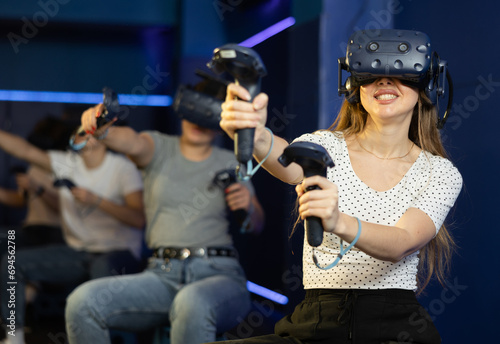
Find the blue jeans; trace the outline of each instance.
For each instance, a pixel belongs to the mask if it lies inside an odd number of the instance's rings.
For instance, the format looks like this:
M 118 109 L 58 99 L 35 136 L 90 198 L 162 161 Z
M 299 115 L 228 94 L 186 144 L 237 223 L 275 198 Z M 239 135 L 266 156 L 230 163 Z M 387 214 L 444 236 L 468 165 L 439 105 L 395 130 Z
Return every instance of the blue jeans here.
M 42 282 L 65 285 L 74 285 L 79 284 L 89 279 L 140 271 L 140 262 L 127 250 L 102 253 L 92 253 L 75 250 L 65 245 L 54 245 L 45 247 L 19 250 L 15 254 L 15 274 L 12 280 L 7 266 L 11 265 L 6 254 L 2 257 L 1 268 L 2 288 L 13 288 L 13 293 L 5 293 L 3 289 L 0 294 L 2 298 L 1 306 L 2 318 L 7 319 L 10 315 L 11 310 L 15 310 L 15 326 L 22 329 L 24 325 L 25 311 L 25 286 L 27 282 Z M 16 281 L 15 287 L 8 282 Z M 7 323 L 14 323 L 13 320 Z
M 226 257 L 206 257 L 181 260 L 173 259 L 167 262 L 163 259 L 151 258 L 147 269 L 139 274 L 106 278 L 90 281 L 78 287 L 68 298 L 66 308 L 66 330 L 70 344 L 91 344 L 110 343 L 108 329 L 139 331 L 171 323 L 170 339 L 172 344 L 197 344 L 215 340 L 216 333 L 226 331 L 237 325 L 246 315 L 250 308 L 250 299 L 243 271 L 237 259 Z

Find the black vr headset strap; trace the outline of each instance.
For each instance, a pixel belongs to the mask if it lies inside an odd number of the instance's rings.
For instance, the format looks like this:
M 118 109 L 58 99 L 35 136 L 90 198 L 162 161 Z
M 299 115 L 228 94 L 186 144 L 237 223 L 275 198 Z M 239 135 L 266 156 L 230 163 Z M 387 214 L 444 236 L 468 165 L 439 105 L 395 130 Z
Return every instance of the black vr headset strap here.
M 337 59 L 338 63 L 338 92 L 339 96 L 346 95 L 346 99 L 350 91 L 347 88 L 347 80 L 345 84 L 342 83 L 342 70 L 345 70 L 349 72 L 348 66 L 347 66 L 345 57 L 341 57 Z
M 436 52 L 433 52 L 433 55 L 431 65 L 429 69 L 429 81 L 425 88 L 425 92 L 432 104 L 436 105 L 439 112 L 439 98 L 445 97 L 446 93 L 446 84 L 448 87 L 448 100 L 447 107 L 441 119 L 438 113 L 437 128 L 442 129 L 448 118 L 452 106 L 453 98 L 453 85 L 450 72 L 447 67 L 447 61 L 441 60 Z
M 354 89 L 355 88 L 353 84 L 355 80 L 350 76 L 347 78 L 345 84 L 342 83 L 342 70 L 350 71 L 349 67 L 347 65 L 345 56 L 338 59 L 338 92 L 339 96 L 345 95 L 346 100 L 351 104 L 355 104 L 360 101 L 359 96 Z
M 450 113 L 453 101 L 453 85 L 450 72 L 449 72 L 447 68 L 446 71 L 443 75 L 443 81 L 445 77 L 446 77 L 448 88 L 448 101 L 447 108 L 441 119 L 438 115 L 437 128 L 441 130 L 444 126 L 448 118 L 449 114 Z

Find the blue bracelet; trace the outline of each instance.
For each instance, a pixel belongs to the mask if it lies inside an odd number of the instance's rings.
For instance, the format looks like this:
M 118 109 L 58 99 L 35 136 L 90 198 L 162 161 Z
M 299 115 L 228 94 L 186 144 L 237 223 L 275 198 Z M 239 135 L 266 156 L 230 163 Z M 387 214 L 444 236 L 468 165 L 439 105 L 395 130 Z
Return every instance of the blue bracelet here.
M 355 245 L 359 238 L 361 233 L 362 229 L 361 221 L 356 216 L 356 218 L 358 225 L 358 229 L 357 234 L 353 241 L 344 250 L 343 245 L 343 239 L 340 239 L 340 251 L 335 260 L 335 261 L 328 265 L 324 267 L 321 267 L 318 262 L 317 258 L 315 254 L 314 248 L 313 246 L 313 250 L 312 257 L 314 262 L 317 267 L 323 270 L 328 270 L 332 268 L 337 265 L 344 255 Z
M 76 152 L 78 152 L 83 149 L 86 145 L 89 139 L 88 138 L 84 141 L 81 142 L 77 144 L 74 143 L 76 135 L 77 134 L 75 134 L 71 136 L 69 140 L 69 145 L 72 150 Z

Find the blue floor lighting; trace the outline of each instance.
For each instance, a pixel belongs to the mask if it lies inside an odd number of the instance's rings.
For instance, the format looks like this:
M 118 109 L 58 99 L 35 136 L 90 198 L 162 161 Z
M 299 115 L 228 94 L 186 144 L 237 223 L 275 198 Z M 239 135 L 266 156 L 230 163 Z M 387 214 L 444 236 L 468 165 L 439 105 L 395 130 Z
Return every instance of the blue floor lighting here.
M 288 299 L 287 297 L 283 295 L 266 288 L 249 281 L 247 281 L 247 289 L 251 292 L 258 295 L 266 298 L 279 304 L 280 304 L 284 305 L 288 303 Z

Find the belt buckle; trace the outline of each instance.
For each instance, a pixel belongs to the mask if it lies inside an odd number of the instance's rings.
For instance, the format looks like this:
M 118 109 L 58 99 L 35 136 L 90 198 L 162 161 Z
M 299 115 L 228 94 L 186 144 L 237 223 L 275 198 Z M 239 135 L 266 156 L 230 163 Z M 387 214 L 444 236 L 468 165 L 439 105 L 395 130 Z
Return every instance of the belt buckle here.
M 161 259 L 165 258 L 164 255 L 164 249 L 165 248 L 161 247 L 157 249 L 154 255 L 156 257 Z
M 193 249 L 192 254 L 193 255 L 196 257 L 204 257 L 206 255 L 206 251 L 205 248 L 199 247 L 201 248 L 197 248 Z
M 182 260 L 186 259 L 186 258 L 190 257 L 191 253 L 191 251 L 187 248 L 182 248 L 179 252 L 179 259 Z

